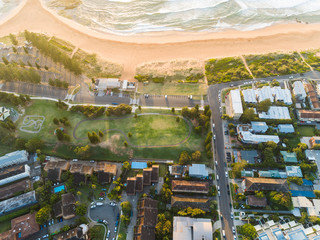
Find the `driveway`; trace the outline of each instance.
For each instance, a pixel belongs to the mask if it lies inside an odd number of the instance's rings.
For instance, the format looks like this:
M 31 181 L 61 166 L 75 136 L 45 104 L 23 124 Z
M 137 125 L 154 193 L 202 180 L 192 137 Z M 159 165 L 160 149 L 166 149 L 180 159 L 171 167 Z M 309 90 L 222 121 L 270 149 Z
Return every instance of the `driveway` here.
M 111 239 L 114 237 L 116 237 L 116 233 L 114 232 L 116 220 L 116 218 L 119 213 L 120 216 L 119 208 L 116 206 L 112 206 L 109 204 L 105 204 L 101 206 L 97 206 L 96 208 L 92 209 L 89 210 L 89 214 L 91 219 L 95 221 L 99 220 L 97 219 L 106 220 L 108 223 L 108 230 L 110 230 L 110 234 L 109 239 Z

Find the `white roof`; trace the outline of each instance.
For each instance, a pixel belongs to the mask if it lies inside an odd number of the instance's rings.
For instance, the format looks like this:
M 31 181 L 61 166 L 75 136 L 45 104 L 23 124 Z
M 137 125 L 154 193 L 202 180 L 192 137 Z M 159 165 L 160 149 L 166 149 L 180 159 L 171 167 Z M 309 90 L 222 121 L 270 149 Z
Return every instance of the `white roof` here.
M 314 161 L 319 160 L 320 162 L 320 150 L 309 150 L 309 149 L 305 151 L 306 157 L 309 159 L 307 160 Z
M 320 199 L 312 199 L 315 211 L 317 214 L 318 216 L 320 212 Z
M 267 100 L 265 99 L 270 99 L 271 102 L 274 102 L 273 92 L 270 87 L 271 86 L 266 86 L 262 88 L 257 90 L 258 91 L 257 93 L 259 102 L 262 101 Z
M 256 95 L 256 91 L 253 89 L 245 89 L 247 90 L 242 90 L 243 95 L 244 97 L 244 101 L 247 103 L 257 103 Z
M 307 97 L 306 96 L 306 93 L 302 82 L 301 81 L 297 81 L 293 83 L 293 90 L 295 95 L 299 95 L 303 98 Z
M 247 89 L 242 91 L 244 97 L 244 101 L 248 103 L 257 103 L 257 97 L 259 102 L 265 100 L 270 99 L 271 102 L 274 102 L 274 100 L 283 102 L 286 104 L 290 105 L 292 104 L 292 100 L 291 93 L 289 89 L 283 89 L 280 87 L 275 87 L 265 86 L 256 90 L 252 89 Z
M 126 80 L 124 80 L 122 86 L 123 89 L 127 89 L 127 87 L 128 81 Z
M 272 141 L 276 143 L 279 143 L 280 140 L 278 136 L 274 135 L 260 135 L 252 134 L 251 132 L 247 131 L 240 131 L 239 133 L 242 138 L 243 142 L 248 143 L 256 143 L 256 144 L 265 142 Z
M 313 207 L 313 205 L 311 201 L 305 197 L 301 196 L 297 196 L 299 197 L 292 197 L 292 202 L 294 207 L 301 208 L 306 208 Z
M 300 166 L 286 166 L 286 172 L 288 177 L 303 177 L 303 176 Z
M 27 151 L 23 150 L 19 151 L 17 151 L 9 153 L 1 157 L 0 158 L 0 169 L 5 167 L 12 166 L 12 165 L 24 163 L 28 161 L 28 155 Z
M 3 121 L 10 116 L 10 109 L 8 109 L 4 107 L 0 107 L 0 120 Z
M 291 119 L 289 111 L 287 107 L 271 106 L 266 114 L 266 112 L 261 112 L 263 113 L 259 114 L 259 118 L 264 119 Z
M 307 235 L 313 234 L 314 232 L 312 227 L 307 228 L 305 229 L 304 227 L 304 233 Z
M 255 225 L 254 228 L 255 228 L 257 232 L 262 229 L 261 225 Z
M 242 102 L 241 99 L 240 90 L 236 89 L 237 90 L 231 90 L 230 92 L 230 96 L 231 96 L 233 112 L 236 114 L 242 114 L 243 112 Z
M 255 132 L 266 132 L 268 129 L 268 124 L 267 126 L 266 122 L 260 122 L 252 121 L 251 124 L 251 129 Z
M 285 230 L 291 227 L 287 224 L 289 223 L 284 223 L 286 224 L 282 224 L 281 227 L 281 228 Z
M 212 224 L 211 219 L 196 218 L 182 217 L 174 217 L 173 220 L 173 240 L 203 240 L 201 239 L 207 240 L 211 240 L 214 238 L 212 237 L 213 233 Z
M 24 206 L 29 205 L 36 202 L 36 200 L 35 191 L 32 191 L 6 200 L 0 202 L 0 212 L 1 216 L 2 214 Z
M 270 227 L 275 225 L 275 222 L 273 220 L 269 220 L 271 221 L 266 222 L 266 226 L 267 225 Z
M 119 88 L 120 86 L 120 80 L 116 78 L 99 78 L 101 79 L 96 79 L 98 80 L 98 84 L 97 88 L 101 90 L 103 90 L 109 88 Z
M 295 221 L 291 221 L 288 223 L 291 228 L 298 225 Z
M 8 177 L 0 180 L 0 186 L 16 181 L 24 178 L 30 177 L 30 167 L 26 164 L 24 167 L 24 172 Z
M 192 164 L 189 168 L 189 175 L 192 176 L 197 176 L 208 177 L 208 170 L 207 172 L 205 164 Z
M 283 133 L 291 133 L 295 132 L 294 128 L 292 124 L 279 124 L 278 127 L 279 131 Z

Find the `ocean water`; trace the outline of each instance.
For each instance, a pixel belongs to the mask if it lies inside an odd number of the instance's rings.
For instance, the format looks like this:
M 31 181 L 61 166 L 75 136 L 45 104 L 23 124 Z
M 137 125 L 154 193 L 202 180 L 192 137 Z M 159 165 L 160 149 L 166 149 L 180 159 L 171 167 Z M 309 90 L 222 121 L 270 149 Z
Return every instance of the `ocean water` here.
M 0 0 L 0 21 L 4 19 L 10 14 L 12 10 L 18 6 L 23 1 L 21 0 Z
M 80 4 L 73 8 L 66 8 L 63 4 L 63 0 L 44 0 L 46 6 L 56 11 L 63 16 L 70 18 L 79 23 L 100 31 L 109 32 L 121 35 L 127 35 L 144 32 L 176 30 L 175 31 L 197 32 L 208 31 L 222 31 L 226 29 L 252 30 L 266 27 L 276 23 L 293 23 L 298 21 L 304 23 L 311 23 L 320 22 L 320 0 L 79 0 Z

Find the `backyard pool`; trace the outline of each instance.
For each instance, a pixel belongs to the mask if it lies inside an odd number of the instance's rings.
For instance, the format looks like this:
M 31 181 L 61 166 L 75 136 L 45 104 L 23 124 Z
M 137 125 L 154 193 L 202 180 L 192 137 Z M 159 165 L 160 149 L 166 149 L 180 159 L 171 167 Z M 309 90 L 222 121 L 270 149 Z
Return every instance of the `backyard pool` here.
M 58 186 L 54 187 L 54 193 L 58 193 L 64 190 L 65 190 L 65 186 L 63 185 Z

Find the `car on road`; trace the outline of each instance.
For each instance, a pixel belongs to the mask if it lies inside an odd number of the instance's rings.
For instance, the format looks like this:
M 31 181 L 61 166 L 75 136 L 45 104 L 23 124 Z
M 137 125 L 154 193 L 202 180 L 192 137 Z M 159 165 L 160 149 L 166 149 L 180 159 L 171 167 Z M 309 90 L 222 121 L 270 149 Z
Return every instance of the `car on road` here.
M 90 160 L 90 163 L 94 163 L 95 161 L 94 160 Z
M 218 195 L 220 198 L 221 195 L 219 189 L 218 191 Z
M 167 95 L 165 95 L 165 99 L 167 99 Z
M 214 123 L 212 124 L 213 128 L 215 128 L 215 124 Z
M 115 227 L 114 232 L 117 232 L 117 227 Z
M 217 187 L 218 191 L 220 191 L 220 187 L 218 185 Z
M 216 160 L 215 163 L 216 167 L 218 164 L 218 162 Z
M 216 180 L 219 181 L 219 175 L 217 173 Z
M 220 216 L 221 221 L 223 221 L 223 217 L 221 213 Z
M 231 213 L 231 219 L 235 218 L 234 217 L 233 213 Z
M 103 223 L 107 224 L 109 223 L 105 220 L 103 220 Z
M 234 240 L 238 239 L 237 238 L 235 234 L 234 236 Z
M 104 204 L 101 202 L 97 202 L 96 205 L 98 206 L 102 206 Z
M 225 175 L 227 179 L 228 177 L 228 172 L 226 170 Z
M 110 230 L 108 230 L 107 234 L 107 238 L 109 238 L 110 234 Z
M 213 135 L 214 140 L 216 140 L 216 135 Z
M 227 237 L 225 235 L 225 231 L 223 229 L 222 232 L 223 238 Z
M 235 227 L 233 225 L 232 229 L 232 231 L 235 235 Z

